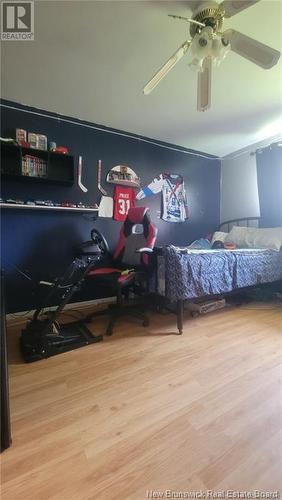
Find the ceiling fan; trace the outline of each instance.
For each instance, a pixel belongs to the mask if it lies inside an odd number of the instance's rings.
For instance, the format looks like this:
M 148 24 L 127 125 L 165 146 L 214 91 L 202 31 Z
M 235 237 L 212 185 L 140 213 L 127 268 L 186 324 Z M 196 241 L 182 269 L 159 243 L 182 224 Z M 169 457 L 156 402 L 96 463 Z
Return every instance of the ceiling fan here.
M 192 18 L 168 14 L 173 18 L 183 20 L 190 23 L 190 33 L 191 39 L 184 42 L 181 46 L 159 70 L 146 85 L 143 90 L 144 95 L 148 95 L 160 82 L 177 63 L 188 52 L 190 61 L 189 66 L 198 72 L 198 83 L 197 106 L 198 111 L 204 111 L 211 107 L 211 77 L 212 65 L 218 66 L 230 50 L 233 51 L 264 69 L 269 69 L 275 65 L 278 61 L 280 56 L 280 52 L 268 46 L 233 29 L 229 29 L 223 32 L 222 29 L 224 18 L 229 18 L 258 2 L 260 0 L 225 0 L 219 4 L 214 1 L 202 3 L 193 13 Z

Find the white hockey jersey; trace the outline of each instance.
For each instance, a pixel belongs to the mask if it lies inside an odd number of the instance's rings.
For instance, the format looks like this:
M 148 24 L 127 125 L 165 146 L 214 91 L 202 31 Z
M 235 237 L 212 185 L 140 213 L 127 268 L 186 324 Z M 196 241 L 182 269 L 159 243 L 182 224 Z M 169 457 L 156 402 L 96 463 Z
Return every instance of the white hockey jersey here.
M 184 184 L 183 177 L 177 174 L 170 174 L 164 173 L 155 179 L 147 186 L 140 190 L 136 197 L 137 201 L 147 197 L 162 192 L 162 209 L 161 218 L 166 221 L 171 222 L 184 222 L 188 217 L 188 211 L 186 194 Z

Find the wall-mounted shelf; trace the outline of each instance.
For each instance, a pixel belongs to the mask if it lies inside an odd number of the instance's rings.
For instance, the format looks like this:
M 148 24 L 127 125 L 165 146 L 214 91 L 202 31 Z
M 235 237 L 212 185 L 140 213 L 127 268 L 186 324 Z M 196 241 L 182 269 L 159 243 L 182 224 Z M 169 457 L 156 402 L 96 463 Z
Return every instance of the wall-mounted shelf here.
M 53 206 L 35 205 L 18 204 L 6 203 L 0 203 L 0 208 L 11 209 L 16 209 L 37 210 L 47 210 L 64 211 L 68 211 L 84 213 L 93 213 L 97 214 L 98 213 L 98 209 L 90 208 L 58 207 Z
M 5 178 L 23 182 L 29 182 L 33 181 L 47 183 L 45 182 L 52 183 L 69 185 L 73 185 L 74 181 L 74 157 L 70 155 L 23 147 L 3 142 L 5 143 L 1 143 L 1 176 Z M 42 169 L 41 175 L 23 175 L 23 160 L 28 157 L 34 157 L 44 165 L 44 173 Z

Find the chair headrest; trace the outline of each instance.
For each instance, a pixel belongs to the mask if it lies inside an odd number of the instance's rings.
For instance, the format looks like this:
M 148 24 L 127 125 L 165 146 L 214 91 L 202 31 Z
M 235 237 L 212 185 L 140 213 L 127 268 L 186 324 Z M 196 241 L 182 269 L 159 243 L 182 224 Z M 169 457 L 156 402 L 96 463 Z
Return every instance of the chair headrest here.
M 142 224 L 144 220 L 145 215 L 148 211 L 148 207 L 133 207 L 135 208 L 130 208 L 127 215 L 127 220 L 134 224 Z

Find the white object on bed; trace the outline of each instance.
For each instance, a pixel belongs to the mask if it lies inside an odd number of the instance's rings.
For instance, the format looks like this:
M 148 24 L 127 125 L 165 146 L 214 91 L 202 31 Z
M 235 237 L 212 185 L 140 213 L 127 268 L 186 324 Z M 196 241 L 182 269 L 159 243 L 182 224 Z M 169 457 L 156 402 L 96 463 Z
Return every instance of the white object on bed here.
M 212 245 L 215 241 L 220 241 L 224 243 L 226 238 L 228 234 L 227 232 L 217 231 L 213 234 L 213 236 L 211 242 Z
M 234 226 L 226 238 L 225 243 L 233 243 L 242 248 L 259 248 L 270 249 L 274 250 L 279 251 L 282 246 L 282 227 L 270 228 L 262 228 L 246 227 Z
M 246 236 L 248 228 L 247 227 L 235 226 L 234 226 L 228 234 L 225 241 L 227 243 L 233 243 L 238 246 L 237 247 L 245 248 L 247 247 L 246 240 Z

